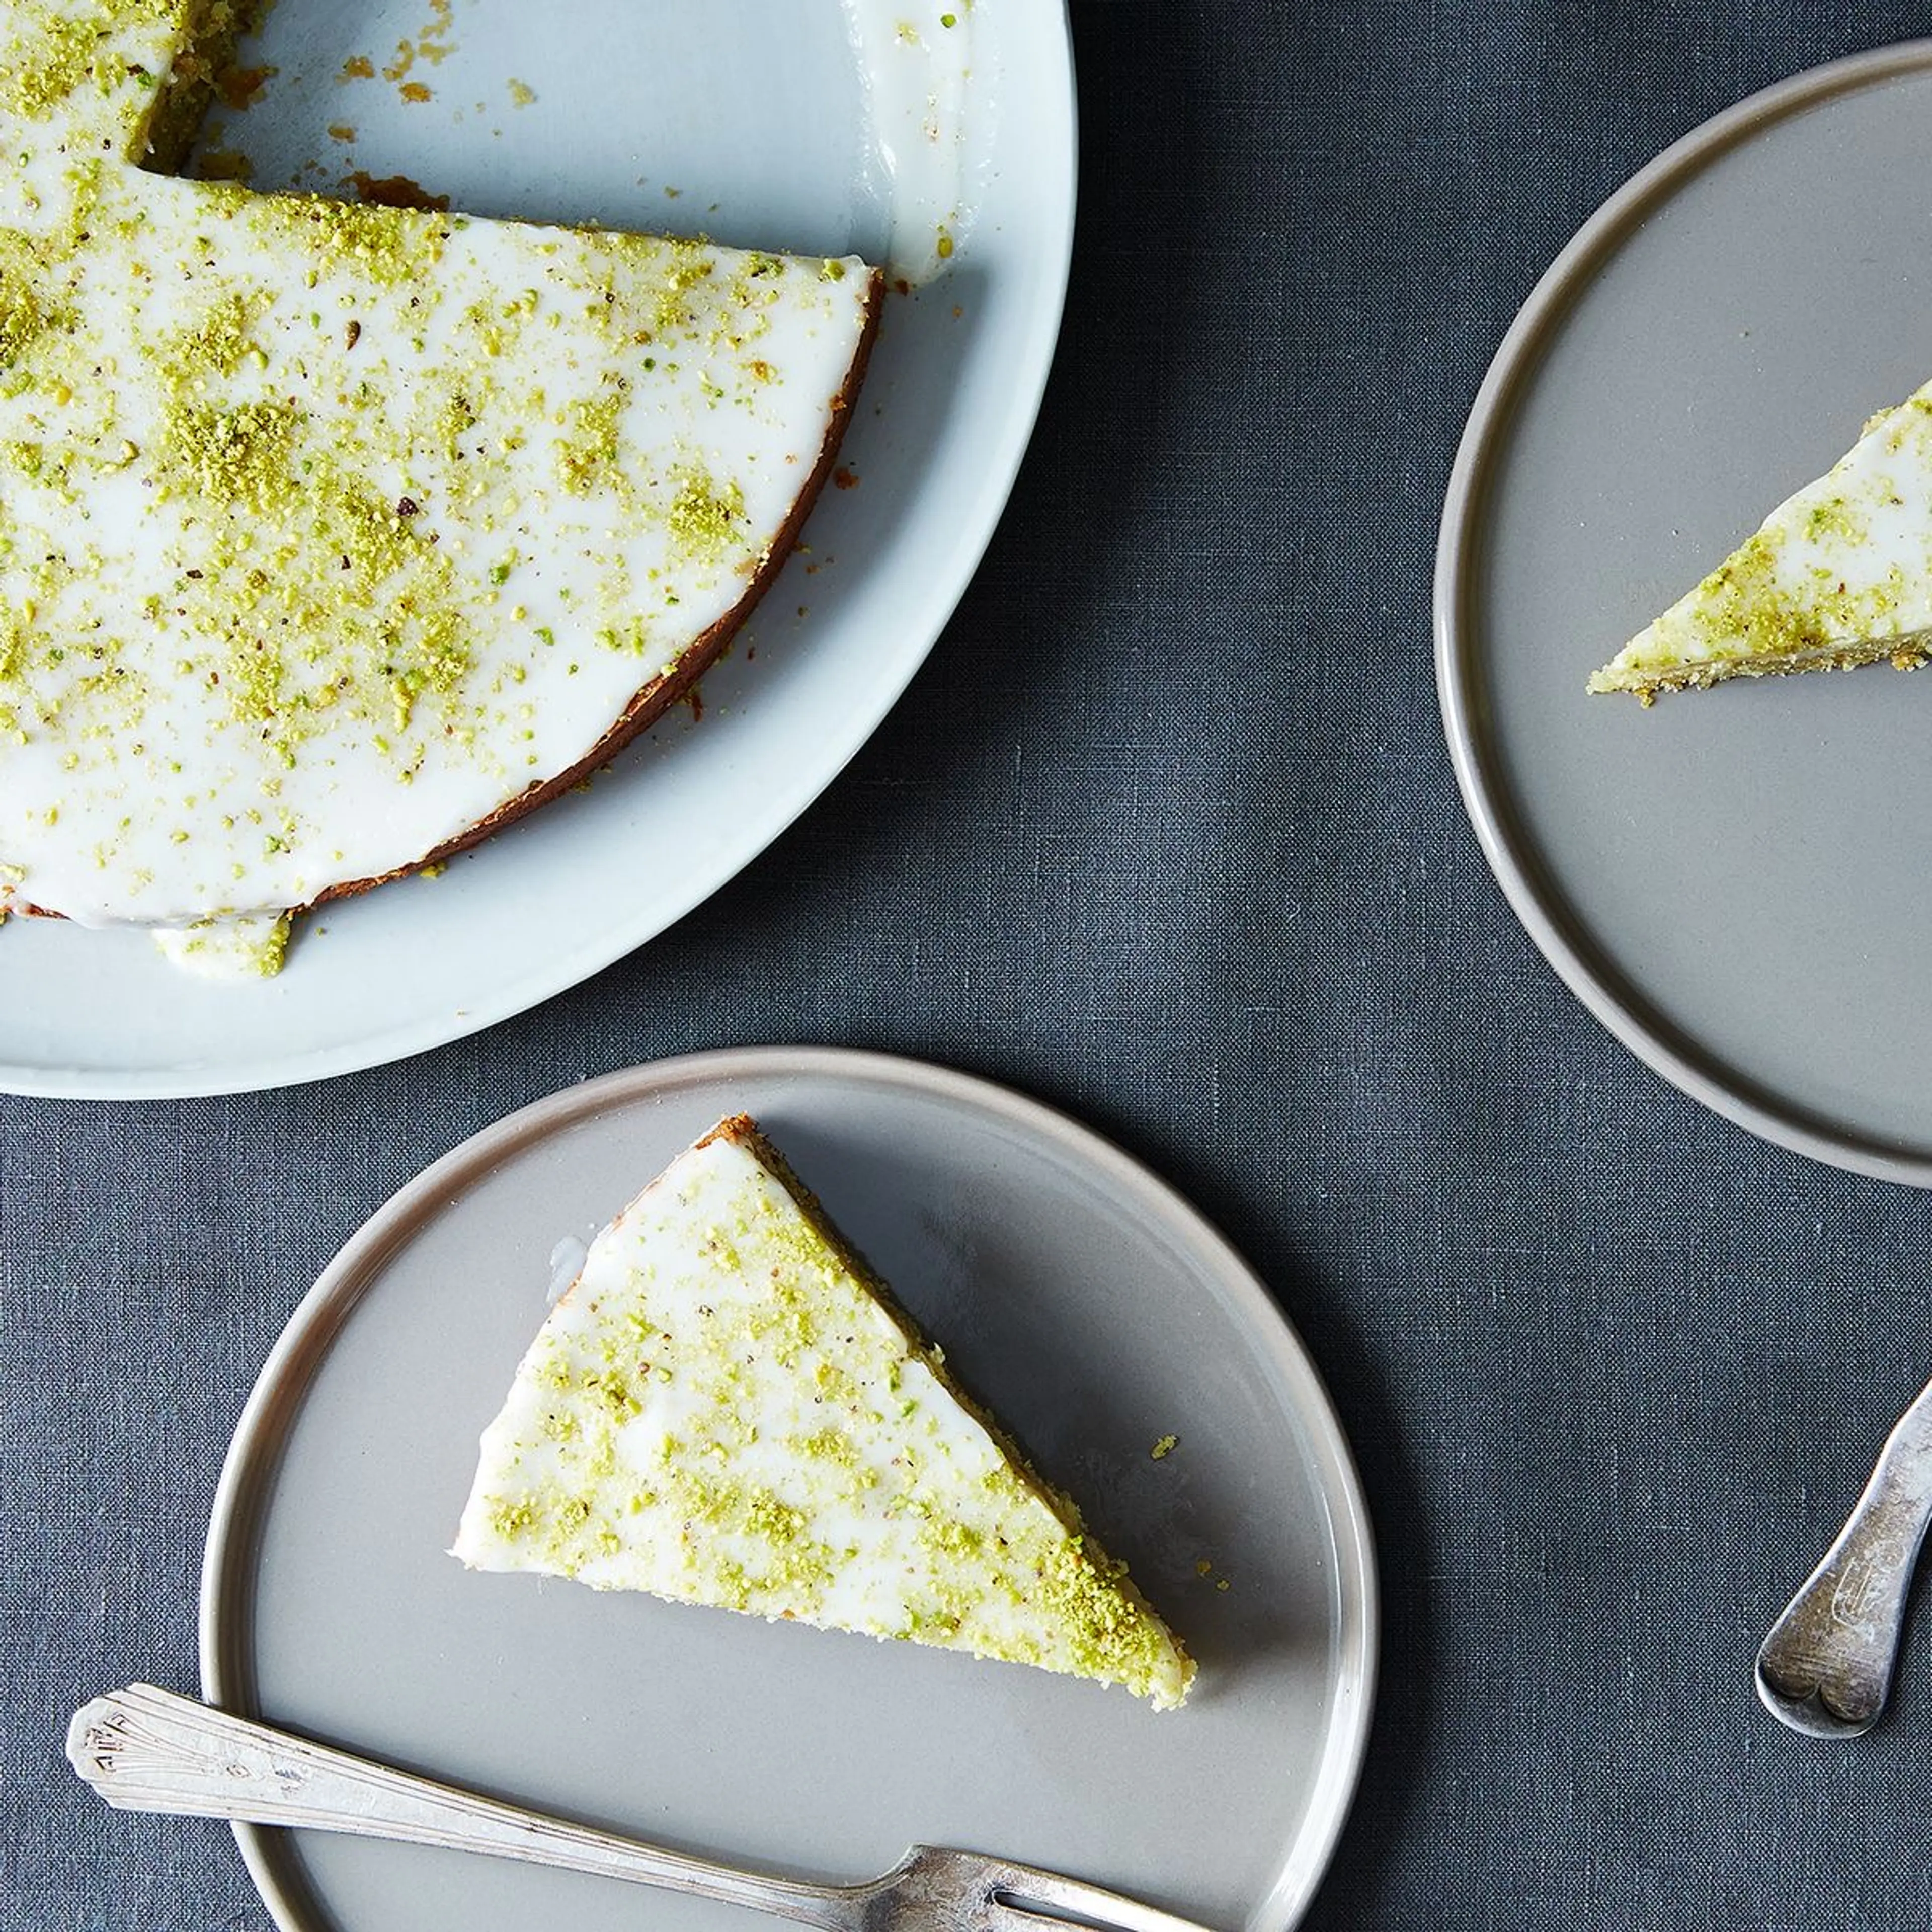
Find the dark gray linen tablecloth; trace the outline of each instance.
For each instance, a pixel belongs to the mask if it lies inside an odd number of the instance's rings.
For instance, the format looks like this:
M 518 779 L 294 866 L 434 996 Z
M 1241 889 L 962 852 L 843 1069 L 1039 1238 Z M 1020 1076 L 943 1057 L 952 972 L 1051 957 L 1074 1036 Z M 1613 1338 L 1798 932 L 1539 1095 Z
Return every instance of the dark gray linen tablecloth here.
M 1748 1668 L 1762 1629 L 1844 1514 L 1888 1420 L 1931 1370 L 1924 1198 L 1766 1146 L 1672 1091 L 1586 1016 L 1531 946 L 1486 872 L 1453 786 L 1433 689 L 1427 601 L 1438 516 L 1454 446 L 1483 370 L 1516 308 L 1575 226 L 1634 170 L 1720 107 L 1822 59 L 1924 32 L 1920 10 L 1874 0 L 1752 4 L 1076 0 L 1083 197 L 1066 329 L 1034 445 L 988 558 L 923 674 L 850 770 L 766 856 L 656 943 L 537 1012 L 417 1060 L 301 1090 L 177 1105 L 0 1102 L 0 1927 L 137 1931 L 268 1924 L 225 1833 L 111 1814 L 67 1774 L 59 1739 L 78 1698 L 136 1677 L 194 1688 L 196 1566 L 213 1484 L 244 1394 L 291 1308 L 341 1241 L 398 1185 L 479 1126 L 586 1075 L 713 1044 L 824 1041 L 908 1052 L 1012 1083 L 1115 1136 L 1193 1198 L 1270 1282 L 1324 1374 L 1359 1459 L 1382 1562 L 1386 1621 L 1378 1712 L 1358 1802 L 1309 1924 L 1317 1928 L 1904 1928 L 1932 1919 L 1932 1670 L 1916 1645 L 1888 1725 L 1857 1744 L 1801 1741 L 1760 1712 Z

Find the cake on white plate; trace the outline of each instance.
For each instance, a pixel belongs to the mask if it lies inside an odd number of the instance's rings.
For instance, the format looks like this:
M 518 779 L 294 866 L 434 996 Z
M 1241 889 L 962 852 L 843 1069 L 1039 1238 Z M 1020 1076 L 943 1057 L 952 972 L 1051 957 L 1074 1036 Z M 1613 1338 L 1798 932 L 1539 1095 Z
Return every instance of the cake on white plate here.
M 750 1119 L 724 1120 L 678 1157 L 601 1233 L 519 1366 L 502 1411 L 488 1426 L 453 1552 L 474 1569 L 551 1574 L 590 1585 L 962 1651 L 1123 1686 L 1165 1709 L 1183 1701 L 1195 1670 L 1182 1646 L 1083 1526 L 1075 1504 L 1040 1478 L 988 1417 L 962 1394 L 944 1364 Z
M 272 969 L 288 913 L 441 860 L 580 780 L 656 718 L 712 663 L 785 556 L 834 453 L 876 325 L 880 279 L 863 263 L 332 201 L 172 176 L 244 17 L 232 0 L 0 0 L 0 904 L 96 925 L 132 923 L 174 932 L 176 953 L 234 958 L 233 932 L 254 933 L 254 963 Z
M 1885 658 L 1904 669 L 1919 664 L 1932 646 L 1932 384 L 1869 422 L 1856 445 L 1827 474 L 1790 496 L 1743 544 L 1588 679 L 1591 692 L 1632 692 L 1648 704 L 1658 692 L 1713 684 L 1733 677 L 1852 667 Z

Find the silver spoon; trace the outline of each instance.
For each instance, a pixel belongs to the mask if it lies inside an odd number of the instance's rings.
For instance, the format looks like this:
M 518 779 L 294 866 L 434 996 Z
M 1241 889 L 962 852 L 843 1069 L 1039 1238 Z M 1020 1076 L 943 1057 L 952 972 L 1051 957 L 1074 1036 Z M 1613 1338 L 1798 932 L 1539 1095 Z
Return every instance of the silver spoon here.
M 1906 1409 L 1889 1435 L 1857 1504 L 1832 1547 L 1767 1634 L 1757 1656 L 1756 1676 L 1759 1695 L 1772 1714 L 1791 1727 L 1814 1736 L 1847 1738 L 1868 1730 L 1884 1707 L 1894 1668 L 1913 1568 L 1932 1514 L 1932 1384 Z

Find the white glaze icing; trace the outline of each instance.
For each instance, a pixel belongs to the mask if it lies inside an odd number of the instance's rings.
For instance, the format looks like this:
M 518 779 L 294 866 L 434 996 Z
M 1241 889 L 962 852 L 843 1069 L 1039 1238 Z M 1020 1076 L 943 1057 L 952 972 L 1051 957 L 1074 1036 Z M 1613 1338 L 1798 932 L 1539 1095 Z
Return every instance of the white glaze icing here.
M 182 927 L 216 916 L 303 907 L 337 886 L 406 868 L 590 754 L 632 702 L 745 596 L 821 452 L 863 328 L 870 278 L 864 266 L 274 196 L 154 174 L 128 164 L 181 44 L 187 0 L 0 0 L 0 130 L 13 157 L 0 184 L 0 895 L 88 923 Z
M 576 1280 L 548 1316 L 483 1442 L 454 1552 L 472 1568 L 566 1575 L 586 1583 L 956 1648 L 1118 1683 L 1169 1708 L 1184 1696 L 1193 1666 L 1078 1523 L 1077 1515 L 1016 1463 L 948 1384 L 938 1356 L 872 1293 L 749 1146 L 720 1134 L 685 1152 L 595 1240 Z

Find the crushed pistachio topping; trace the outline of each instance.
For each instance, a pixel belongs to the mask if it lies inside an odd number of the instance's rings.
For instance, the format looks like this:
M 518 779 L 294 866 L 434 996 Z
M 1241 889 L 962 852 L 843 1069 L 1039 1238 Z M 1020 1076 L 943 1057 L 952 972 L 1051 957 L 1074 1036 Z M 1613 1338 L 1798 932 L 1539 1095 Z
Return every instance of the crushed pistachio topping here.
M 1084 1528 L 1072 1502 L 1044 1485 L 957 1388 L 940 1358 L 860 1264 L 748 1120 L 728 1120 L 680 1156 L 603 1232 L 524 1358 L 502 1412 L 488 1429 L 454 1552 L 472 1567 L 559 1574 L 590 1584 L 949 1648 L 1124 1685 L 1166 1708 L 1184 1697 L 1193 1667 L 1166 1628 Z
M 571 434 L 559 440 L 556 451 L 557 470 L 563 487 L 573 494 L 584 495 L 614 477 L 620 460 L 620 435 L 626 386 L 620 382 L 596 398 L 578 402 L 570 410 Z
M 743 491 L 735 482 L 721 487 L 702 472 L 687 471 L 680 477 L 668 514 L 668 524 L 674 543 L 686 556 L 709 565 L 718 563 L 728 553 L 744 514 Z
M 224 0 L 0 0 L 0 862 L 22 871 L 22 898 L 89 924 L 128 922 L 183 931 L 206 920 L 308 905 L 328 892 L 420 866 L 580 766 L 613 728 L 668 698 L 693 640 L 728 631 L 826 442 L 869 317 L 870 275 L 828 282 L 822 263 L 695 242 L 474 220 L 436 206 L 346 202 L 166 175 L 211 93 L 261 78 L 232 59 L 245 8 Z M 398 61 L 434 61 L 442 28 L 406 43 Z

